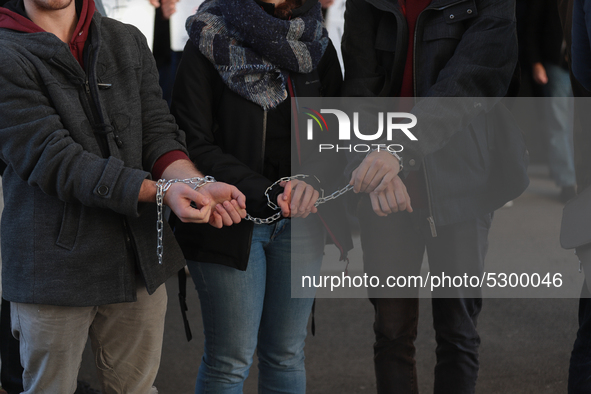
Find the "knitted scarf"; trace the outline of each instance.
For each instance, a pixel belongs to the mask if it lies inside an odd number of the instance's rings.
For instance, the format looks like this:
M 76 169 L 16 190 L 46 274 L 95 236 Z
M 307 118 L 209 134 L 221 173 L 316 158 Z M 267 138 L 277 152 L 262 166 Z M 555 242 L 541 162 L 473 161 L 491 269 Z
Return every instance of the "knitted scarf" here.
M 267 110 L 275 107 L 288 97 L 286 86 L 289 71 L 307 74 L 316 68 L 329 42 L 327 32 L 322 25 L 321 8 L 319 2 L 302 16 L 289 20 L 283 20 L 268 14 L 253 0 L 206 0 L 201 6 L 196 14 L 187 19 L 186 26 L 190 39 L 213 64 L 227 86 L 233 91 Z

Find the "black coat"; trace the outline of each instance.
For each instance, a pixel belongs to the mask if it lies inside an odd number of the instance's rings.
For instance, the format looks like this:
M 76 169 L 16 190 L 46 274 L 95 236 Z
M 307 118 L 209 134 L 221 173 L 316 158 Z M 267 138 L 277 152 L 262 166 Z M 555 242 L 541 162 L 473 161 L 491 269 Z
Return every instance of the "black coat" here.
M 172 110 L 181 128 L 187 135 L 187 143 L 190 156 L 200 171 L 221 181 L 235 185 L 247 197 L 247 210 L 252 216 L 266 218 L 276 212 L 268 208 L 264 191 L 277 179 L 269 179 L 264 176 L 265 138 L 267 118 L 273 110 L 266 112 L 259 106 L 238 95 L 227 87 L 212 64 L 190 41 L 186 46 L 176 79 L 173 96 Z M 253 223 L 245 220 L 233 226 L 216 229 L 208 225 L 185 224 L 176 219 L 173 224 L 177 238 L 187 259 L 198 261 L 218 263 L 245 270 L 247 265 L 253 228 Z M 336 51 L 330 44 L 316 70 L 308 74 L 291 73 L 295 95 L 300 97 L 339 96 L 342 79 Z M 314 175 L 319 179 L 323 189 L 328 192 L 346 185 L 347 181 L 342 175 L 344 164 L 330 155 L 317 155 L 313 149 L 304 149 L 302 153 L 302 166 L 292 166 L 292 173 Z M 343 256 L 352 246 L 344 213 L 339 210 L 339 201 L 318 208 L 326 223 L 333 224 L 330 233 L 334 235 L 333 240 L 340 248 Z M 290 133 L 291 123 L 285 121 L 285 129 Z M 306 148 L 306 142 L 301 138 L 302 147 Z
M 405 171 L 424 171 L 429 199 L 429 221 L 438 225 L 447 225 L 471 219 L 492 211 L 521 194 L 529 182 L 526 173 L 527 155 L 521 131 L 512 123 L 506 109 L 497 104 L 509 89 L 517 61 L 517 42 L 513 0 L 433 0 L 418 18 L 415 29 L 413 62 L 414 72 L 414 96 L 440 99 L 418 100 L 411 111 L 419 119 L 415 130 L 418 141 L 391 141 L 404 144 L 402 155 Z M 347 0 L 343 41 L 343 56 L 346 71 L 343 95 L 357 97 L 396 97 L 401 89 L 408 44 L 408 25 L 397 0 Z M 353 168 L 364 156 L 351 158 Z

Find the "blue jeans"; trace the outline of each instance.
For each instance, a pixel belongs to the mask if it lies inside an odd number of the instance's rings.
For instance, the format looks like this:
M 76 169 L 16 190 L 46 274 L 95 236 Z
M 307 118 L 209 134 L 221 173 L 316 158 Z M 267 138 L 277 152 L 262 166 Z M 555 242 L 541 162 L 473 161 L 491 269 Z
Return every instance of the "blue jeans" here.
M 551 64 L 544 64 L 548 78 L 548 83 L 542 87 L 545 98 L 544 119 L 546 123 L 546 131 L 548 143 L 548 162 L 551 175 L 558 187 L 574 186 L 576 182 L 575 177 L 573 144 L 574 100 L 572 96 L 572 90 L 568 71 L 559 66 Z
M 305 219 L 284 219 L 271 225 L 255 225 L 247 270 L 243 271 L 217 264 L 188 261 L 188 266 L 199 294 L 205 335 L 205 348 L 196 383 L 195 393 L 242 393 L 243 383 L 248 375 L 256 347 L 259 360 L 259 393 L 305 393 L 306 379 L 304 363 L 304 343 L 307 332 L 307 324 L 314 298 L 291 298 L 291 273 L 292 257 L 294 264 L 305 265 L 319 273 L 324 247 L 324 232 L 315 214 Z M 292 220 L 301 220 L 305 225 L 298 225 L 298 234 L 292 234 Z

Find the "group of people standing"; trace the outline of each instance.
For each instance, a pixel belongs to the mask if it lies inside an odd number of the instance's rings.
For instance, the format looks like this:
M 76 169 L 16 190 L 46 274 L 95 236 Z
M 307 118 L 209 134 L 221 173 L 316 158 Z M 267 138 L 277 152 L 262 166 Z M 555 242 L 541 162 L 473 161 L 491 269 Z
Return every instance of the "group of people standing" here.
M 515 0 L 347 0 L 343 41 L 344 81 L 337 55 L 324 27 L 318 0 L 206 0 L 186 24 L 189 36 L 176 77 L 170 112 L 158 85 L 158 73 L 145 38 L 134 28 L 99 15 L 92 0 L 10 0 L 0 11 L 0 157 L 7 165 L 3 178 L 5 201 L 1 232 L 3 297 L 11 302 L 12 333 L 20 342 L 24 393 L 73 393 L 84 345 L 90 336 L 103 393 L 151 393 L 160 360 L 166 303 L 165 281 L 187 264 L 200 297 L 206 347 L 197 376 L 195 393 L 240 393 L 257 350 L 260 393 L 305 393 L 304 341 L 314 296 L 291 298 L 292 266 L 319 273 L 326 241 L 330 239 L 345 257 L 352 245 L 342 198 L 317 207 L 318 198 L 349 182 L 360 196 L 357 207 L 366 272 L 377 271 L 394 264 L 410 275 L 418 273 L 425 250 L 433 273 L 451 266 L 482 274 L 493 212 L 527 188 L 527 155 L 520 131 L 498 123 L 506 111 L 499 100 L 515 91 L 517 56 Z M 415 141 L 396 154 L 384 149 L 347 156 L 316 151 L 294 123 L 300 97 L 415 97 L 407 110 L 419 117 Z M 432 299 L 437 346 L 435 393 L 474 393 L 477 378 L 479 338 L 476 325 L 482 304 L 480 294 Z M 371 298 L 375 311 L 375 366 L 378 393 L 417 393 L 414 340 L 417 332 L 418 298 Z M 464 105 L 450 104 L 445 98 L 472 98 Z M 439 98 L 442 108 L 435 108 L 420 98 Z M 173 210 L 170 226 L 163 217 L 163 205 Z M 445 126 L 435 118 L 445 112 Z

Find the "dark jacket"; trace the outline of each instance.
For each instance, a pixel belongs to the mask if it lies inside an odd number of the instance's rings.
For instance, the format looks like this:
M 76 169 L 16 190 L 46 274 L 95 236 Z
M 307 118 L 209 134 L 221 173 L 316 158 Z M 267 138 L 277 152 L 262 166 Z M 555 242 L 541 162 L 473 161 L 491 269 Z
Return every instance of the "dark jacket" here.
M 566 46 L 563 47 L 563 35 L 557 0 L 530 0 L 528 4 L 528 10 L 525 29 L 525 38 L 523 45 L 529 63 L 548 63 L 564 67 L 566 68 Z
M 589 152 L 591 148 L 591 113 L 588 109 L 591 95 L 591 42 L 588 37 L 591 30 L 591 24 L 588 19 L 591 14 L 591 2 L 584 0 L 565 1 L 560 3 L 566 40 L 570 44 L 566 47 L 571 49 L 571 80 L 575 102 L 575 121 L 579 121 L 582 127 L 576 127 L 574 131 L 575 166 L 577 181 L 577 188 L 578 194 L 591 185 L 591 156 Z
M 264 192 L 277 179 L 269 179 L 263 175 L 268 117 L 277 109 L 265 112 L 261 107 L 231 91 L 225 84 L 212 64 L 190 41 L 185 48 L 174 86 L 172 110 L 180 126 L 187 134 L 187 140 L 190 156 L 201 171 L 214 176 L 218 180 L 235 185 L 247 197 L 247 211 L 254 217 L 266 218 L 276 212 L 268 208 Z M 198 261 L 218 263 L 244 270 L 247 266 L 253 227 L 253 223 L 245 220 L 236 225 L 217 229 L 208 226 L 180 223 L 177 219 L 174 223 L 175 233 L 187 259 Z M 338 96 L 342 79 L 336 51 L 330 44 L 316 70 L 308 74 L 291 73 L 290 77 L 296 97 Z M 347 180 L 341 175 L 345 164 L 336 156 L 313 154 L 314 149 L 306 149 L 306 143 L 302 135 L 303 150 L 301 167 L 292 157 L 291 175 L 299 173 L 316 176 L 326 193 L 347 185 Z M 352 247 L 344 212 L 340 211 L 336 201 L 319 207 L 319 211 L 327 223 L 332 224 L 330 233 L 343 254 Z M 291 135 L 289 120 L 284 125 L 286 134 Z
M 165 229 L 164 264 L 159 265 L 156 253 L 156 204 L 139 204 L 137 200 L 142 181 L 149 177 L 153 165 L 160 156 L 172 150 L 184 150 L 184 139 L 161 96 L 155 64 L 143 35 L 135 28 L 101 16 L 95 12 L 86 49 L 86 73 L 73 56 L 68 46 L 51 33 L 24 33 L 0 28 L 0 159 L 9 164 L 2 177 L 5 203 L 2 219 L 2 262 L 3 297 L 14 302 L 77 306 L 88 306 L 136 300 L 136 271 L 140 272 L 150 294 L 185 263 L 169 227 Z
M 436 100 L 417 100 L 411 112 L 417 116 L 418 123 L 414 131 L 418 141 L 392 141 L 404 145 L 402 155 L 405 171 L 424 171 L 429 199 L 429 220 L 432 225 L 446 225 L 470 219 L 492 211 L 522 193 L 528 183 L 526 172 L 527 154 L 519 128 L 510 124 L 510 116 L 505 108 L 497 104 L 508 91 L 517 62 L 517 46 L 513 0 L 434 0 L 421 14 L 417 21 L 414 39 L 414 97 L 441 98 Z M 408 42 L 408 31 L 405 18 L 396 0 L 347 0 L 345 34 L 343 38 L 343 56 L 346 70 L 343 95 L 358 97 L 381 97 L 396 96 L 400 92 Z M 358 162 L 362 160 L 362 156 L 354 159 Z M 451 97 L 464 99 L 447 100 Z

